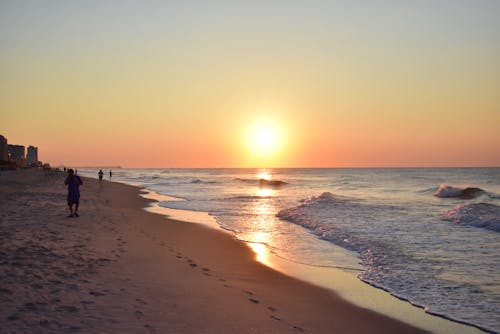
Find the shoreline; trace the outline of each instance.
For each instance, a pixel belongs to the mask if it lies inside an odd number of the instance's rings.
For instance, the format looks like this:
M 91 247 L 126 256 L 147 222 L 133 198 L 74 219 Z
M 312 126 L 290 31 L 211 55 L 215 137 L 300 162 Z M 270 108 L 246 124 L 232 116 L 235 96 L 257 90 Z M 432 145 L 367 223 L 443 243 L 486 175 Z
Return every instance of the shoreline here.
M 409 300 L 399 297 L 387 290 L 370 284 L 358 278 L 352 270 L 329 267 L 314 266 L 297 262 L 278 256 L 268 249 L 266 245 L 249 242 L 235 238 L 235 240 L 247 245 L 255 254 L 255 260 L 270 268 L 283 274 L 305 282 L 309 284 L 329 290 L 337 294 L 346 301 L 353 304 L 401 321 L 422 329 L 441 334 L 470 333 L 494 333 L 482 327 L 462 321 L 449 318 L 443 315 L 425 312 L 425 307 L 414 303 Z M 144 210 L 177 220 L 200 224 L 211 229 L 234 236 L 232 232 L 223 228 L 207 213 L 161 207 L 157 203 L 163 200 L 179 200 L 172 197 L 160 194 L 148 189 L 135 186 L 144 192 L 140 196 L 153 201 Z
M 43 333 L 68 331 L 195 333 L 235 332 L 246 333 L 330 333 L 334 328 L 336 332 L 421 333 L 420 329 L 346 301 L 333 291 L 304 282 L 269 268 L 258 262 L 250 247 L 226 233 L 205 227 L 198 223 L 181 222 L 143 210 L 153 202 L 140 197 L 141 188 L 120 183 L 84 178 L 79 218 L 66 218 L 64 175 L 49 175 L 34 171 L 0 175 L 0 196 L 5 199 L 1 205 L 1 277 L 3 284 L 0 294 L 2 324 L 7 331 L 33 331 Z

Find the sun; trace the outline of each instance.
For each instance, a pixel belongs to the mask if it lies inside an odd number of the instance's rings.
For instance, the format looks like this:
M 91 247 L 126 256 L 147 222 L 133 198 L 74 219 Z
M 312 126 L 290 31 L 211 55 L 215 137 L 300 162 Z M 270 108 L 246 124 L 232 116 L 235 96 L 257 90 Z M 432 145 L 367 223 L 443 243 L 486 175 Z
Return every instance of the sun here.
M 278 153 L 283 147 L 284 137 L 282 128 L 275 122 L 268 120 L 259 120 L 250 125 L 247 131 L 246 140 L 247 147 L 253 155 L 260 157 L 272 157 Z

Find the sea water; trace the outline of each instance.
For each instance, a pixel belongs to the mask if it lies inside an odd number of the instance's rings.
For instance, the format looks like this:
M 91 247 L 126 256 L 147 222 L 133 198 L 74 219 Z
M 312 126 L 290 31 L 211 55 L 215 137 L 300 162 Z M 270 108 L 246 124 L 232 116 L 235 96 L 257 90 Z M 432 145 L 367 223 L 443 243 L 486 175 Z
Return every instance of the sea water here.
M 500 168 L 426 168 L 422 169 L 117 169 L 113 171 L 113 180 L 133 184 L 172 198 L 158 203 L 166 208 L 209 213 L 219 226 L 229 231 L 242 241 L 265 246 L 278 256 L 296 262 L 313 266 L 335 267 L 351 271 L 364 281 L 424 308 L 429 313 L 477 326 L 492 332 L 500 332 Z M 80 169 L 79 174 L 96 177 L 97 169 Z

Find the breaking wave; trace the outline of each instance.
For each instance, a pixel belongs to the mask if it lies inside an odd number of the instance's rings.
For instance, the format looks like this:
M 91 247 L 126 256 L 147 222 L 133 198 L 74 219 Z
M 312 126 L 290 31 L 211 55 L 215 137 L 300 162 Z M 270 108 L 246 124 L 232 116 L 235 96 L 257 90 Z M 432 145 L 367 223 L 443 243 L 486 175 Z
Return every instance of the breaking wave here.
M 198 179 L 192 179 L 190 183 L 195 184 L 214 184 L 218 182 L 215 181 L 209 181 Z
M 243 182 L 248 184 L 257 185 L 261 187 L 280 187 L 288 184 L 287 182 L 279 180 L 269 180 L 261 178 L 262 179 L 255 179 L 239 178 L 234 179 L 237 181 Z
M 478 197 L 485 193 L 482 189 L 474 187 L 469 187 L 463 188 L 455 187 L 445 184 L 441 184 L 438 188 L 434 194 L 434 196 L 441 198 L 451 198 L 472 199 Z
M 459 204 L 442 214 L 442 219 L 444 220 L 471 226 L 484 228 L 498 232 L 500 232 L 500 206 L 487 203 L 466 203 L 464 204 Z
M 356 239 L 355 235 L 340 227 L 343 223 L 348 224 L 349 220 L 368 215 L 374 210 L 374 207 L 360 202 L 356 199 L 338 195 L 329 192 L 325 192 L 318 196 L 312 196 L 299 201 L 300 205 L 285 209 L 279 211 L 276 216 L 281 219 L 286 220 L 311 230 L 322 239 L 328 240 L 348 249 L 362 253 L 365 247 Z M 355 216 L 352 212 L 356 212 Z
M 431 288 L 427 276 L 439 277 L 442 269 L 434 265 L 434 260 L 407 250 L 415 247 L 415 239 L 410 231 L 420 232 L 415 227 L 409 212 L 396 207 L 379 204 L 371 204 L 362 198 L 346 197 L 326 192 L 320 195 L 302 199 L 297 206 L 278 211 L 277 217 L 291 222 L 308 229 L 318 237 L 358 253 L 361 263 L 367 269 L 357 276 L 366 283 L 387 291 L 401 299 L 406 300 L 425 309 L 428 313 L 438 315 L 456 321 L 473 325 L 487 331 L 474 317 L 469 316 L 467 312 L 450 312 L 447 301 L 459 294 L 468 298 L 473 306 L 481 304 L 481 295 L 476 293 L 472 285 L 440 279 L 435 279 Z M 449 220 L 499 231 L 500 207 L 492 204 L 480 203 L 462 203 L 442 216 Z M 436 238 L 429 237 L 425 242 L 436 243 L 443 236 Z M 438 292 L 447 297 L 440 301 L 435 298 Z M 458 273 L 464 269 L 457 268 Z M 393 239 L 397 235 L 397 242 Z

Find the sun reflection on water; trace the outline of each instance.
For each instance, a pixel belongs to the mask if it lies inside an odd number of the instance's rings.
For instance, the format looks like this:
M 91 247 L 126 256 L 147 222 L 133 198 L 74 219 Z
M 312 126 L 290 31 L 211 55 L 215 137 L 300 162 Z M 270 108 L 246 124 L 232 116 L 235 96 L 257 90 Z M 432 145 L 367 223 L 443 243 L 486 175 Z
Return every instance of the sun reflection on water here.
M 279 243 L 276 239 L 279 234 L 277 230 L 279 229 L 276 225 L 276 219 L 275 215 L 278 209 L 275 203 L 276 200 L 275 195 L 278 190 L 262 187 L 254 188 L 254 194 L 258 197 L 249 204 L 248 210 L 253 213 L 250 223 L 252 225 L 251 232 L 250 231 L 245 235 L 245 239 L 256 255 L 256 260 L 268 266 L 272 266 L 271 256 L 269 246 L 275 246 Z M 260 175 L 264 178 L 265 175 L 261 174 Z
M 267 170 L 260 170 L 256 175 L 256 176 L 259 180 L 263 179 L 269 181 L 271 180 L 271 172 Z
M 268 197 L 272 195 L 274 193 L 272 189 L 266 188 L 258 188 L 256 191 L 256 195 L 260 197 Z
M 266 246 L 265 244 L 252 242 L 248 244 L 256 254 L 256 260 L 263 264 L 267 266 L 271 266 L 272 262 L 271 263 L 269 255 L 269 251 Z

